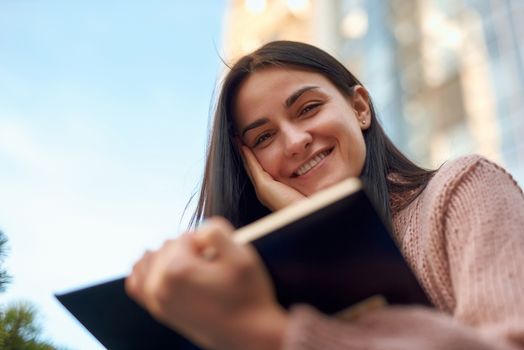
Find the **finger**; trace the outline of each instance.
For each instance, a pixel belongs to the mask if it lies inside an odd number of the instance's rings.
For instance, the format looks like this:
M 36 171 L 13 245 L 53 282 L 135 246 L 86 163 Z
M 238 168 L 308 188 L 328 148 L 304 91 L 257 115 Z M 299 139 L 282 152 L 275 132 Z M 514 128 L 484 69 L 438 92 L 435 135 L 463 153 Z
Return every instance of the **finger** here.
M 198 248 L 201 257 L 207 260 L 211 261 L 221 256 L 227 255 L 234 246 L 235 243 L 231 240 L 231 235 L 234 229 L 230 222 L 223 218 L 219 217 L 214 217 L 209 219 L 198 229 L 193 237 L 193 239 Z
M 247 162 L 245 158 L 245 153 L 244 146 L 245 148 L 243 141 L 238 137 L 235 138 L 235 143 L 240 154 L 243 166 L 246 171 L 251 180 L 250 168 L 249 170 Z
M 254 183 L 258 180 L 260 175 L 264 170 L 258 161 L 253 153 L 249 148 L 245 146 L 241 146 L 242 154 L 243 154 L 244 166 L 250 178 L 252 183 Z
M 243 146 L 247 166 L 251 175 L 252 182 L 256 187 L 262 184 L 274 181 L 276 181 L 262 166 L 252 151 L 252 150 L 245 146 Z
M 147 250 L 143 255 L 133 266 L 132 270 L 130 274 L 125 280 L 125 290 L 128 295 L 139 302 L 141 302 L 142 296 L 142 288 L 144 284 L 144 280 L 148 274 L 148 270 L 150 265 L 153 253 L 151 251 Z
M 182 235 L 176 239 L 166 240 L 160 249 L 153 254 L 147 270 L 147 275 L 144 277 L 141 288 L 141 297 L 142 305 L 146 307 L 152 314 L 161 315 L 163 311 L 163 306 L 167 301 L 171 294 L 173 283 L 178 286 L 186 284 L 191 275 L 198 269 L 199 259 L 197 259 L 191 241 L 190 235 Z
M 185 269 L 188 266 L 195 262 L 196 254 L 195 244 L 193 243 L 192 234 L 182 234 L 176 239 L 166 240 L 159 250 L 158 255 L 151 264 L 151 270 L 156 271 L 162 271 L 166 269 L 173 270 Z
M 246 152 L 246 147 L 240 144 L 239 143 L 239 147 L 242 157 L 241 156 L 243 164 L 243 165 L 246 172 L 251 181 L 252 182 L 253 182 L 253 178 L 252 176 L 250 167 L 248 163 Z

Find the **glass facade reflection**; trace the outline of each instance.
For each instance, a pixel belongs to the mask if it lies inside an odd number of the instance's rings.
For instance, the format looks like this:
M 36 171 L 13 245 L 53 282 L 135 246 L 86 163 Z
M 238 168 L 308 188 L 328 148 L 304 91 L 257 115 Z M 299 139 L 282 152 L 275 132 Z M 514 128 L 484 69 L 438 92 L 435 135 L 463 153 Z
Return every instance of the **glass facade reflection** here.
M 389 134 L 399 147 L 422 165 L 436 167 L 446 160 L 467 153 L 480 153 L 508 168 L 520 184 L 524 183 L 524 36 L 518 34 L 524 32 L 524 0 L 389 0 L 303 0 L 299 1 L 267 0 L 257 13 L 250 12 L 246 0 L 230 0 L 225 23 L 225 57 L 232 59 L 267 41 L 281 39 L 305 41 L 322 47 L 337 57 L 364 82 L 374 100 L 381 120 Z M 292 10 L 293 3 L 300 5 L 300 11 Z

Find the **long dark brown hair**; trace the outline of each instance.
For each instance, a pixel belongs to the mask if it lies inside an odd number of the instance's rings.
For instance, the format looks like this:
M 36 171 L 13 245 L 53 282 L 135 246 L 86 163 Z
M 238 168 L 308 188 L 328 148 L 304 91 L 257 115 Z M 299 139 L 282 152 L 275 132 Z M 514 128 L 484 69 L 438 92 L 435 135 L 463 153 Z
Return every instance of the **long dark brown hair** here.
M 241 58 L 231 67 L 224 79 L 216 106 L 211 136 L 208 147 L 205 171 L 199 195 L 197 207 L 191 219 L 191 226 L 208 217 L 218 215 L 227 218 L 234 226 L 239 227 L 249 223 L 269 213 L 268 209 L 259 202 L 254 189 L 245 171 L 240 154 L 235 142 L 234 107 L 236 95 L 241 84 L 251 74 L 258 70 L 271 66 L 286 67 L 319 73 L 331 81 L 344 96 L 352 96 L 356 85 L 363 84 L 337 60 L 319 48 L 304 43 L 288 41 L 274 41 Z M 421 168 L 412 162 L 395 147 L 383 130 L 376 116 L 375 110 L 370 99 L 371 125 L 364 133 L 366 148 L 366 159 L 361 178 L 367 189 L 368 194 L 387 223 L 391 223 L 391 213 L 390 194 L 404 199 L 397 209 L 407 206 L 422 190 L 434 173 Z

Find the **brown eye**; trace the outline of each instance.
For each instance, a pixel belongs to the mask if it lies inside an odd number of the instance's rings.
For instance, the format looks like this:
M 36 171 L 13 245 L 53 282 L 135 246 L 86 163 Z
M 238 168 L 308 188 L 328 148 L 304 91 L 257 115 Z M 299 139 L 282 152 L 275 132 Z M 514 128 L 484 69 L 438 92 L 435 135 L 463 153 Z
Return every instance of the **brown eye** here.
M 262 134 L 256 138 L 255 142 L 256 143 L 252 146 L 255 147 L 267 140 L 272 136 L 272 134 L 268 132 Z
M 321 103 L 317 102 L 308 104 L 300 111 L 299 116 L 305 115 L 306 114 L 320 107 Z

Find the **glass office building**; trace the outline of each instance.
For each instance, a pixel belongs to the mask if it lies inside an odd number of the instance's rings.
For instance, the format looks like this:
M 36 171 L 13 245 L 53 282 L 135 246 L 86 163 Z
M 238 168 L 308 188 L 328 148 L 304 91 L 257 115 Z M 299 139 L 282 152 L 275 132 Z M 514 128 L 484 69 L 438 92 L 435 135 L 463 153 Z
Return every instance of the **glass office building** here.
M 320 46 L 336 56 L 364 82 L 374 100 L 381 120 L 388 133 L 399 147 L 422 165 L 434 168 L 446 160 L 466 153 L 479 153 L 507 167 L 520 184 L 524 183 L 524 36 L 518 34 L 524 32 L 524 2 L 518 0 L 288 0 L 230 0 L 224 30 L 225 56 L 231 60 L 267 41 L 282 39 L 305 41 Z

